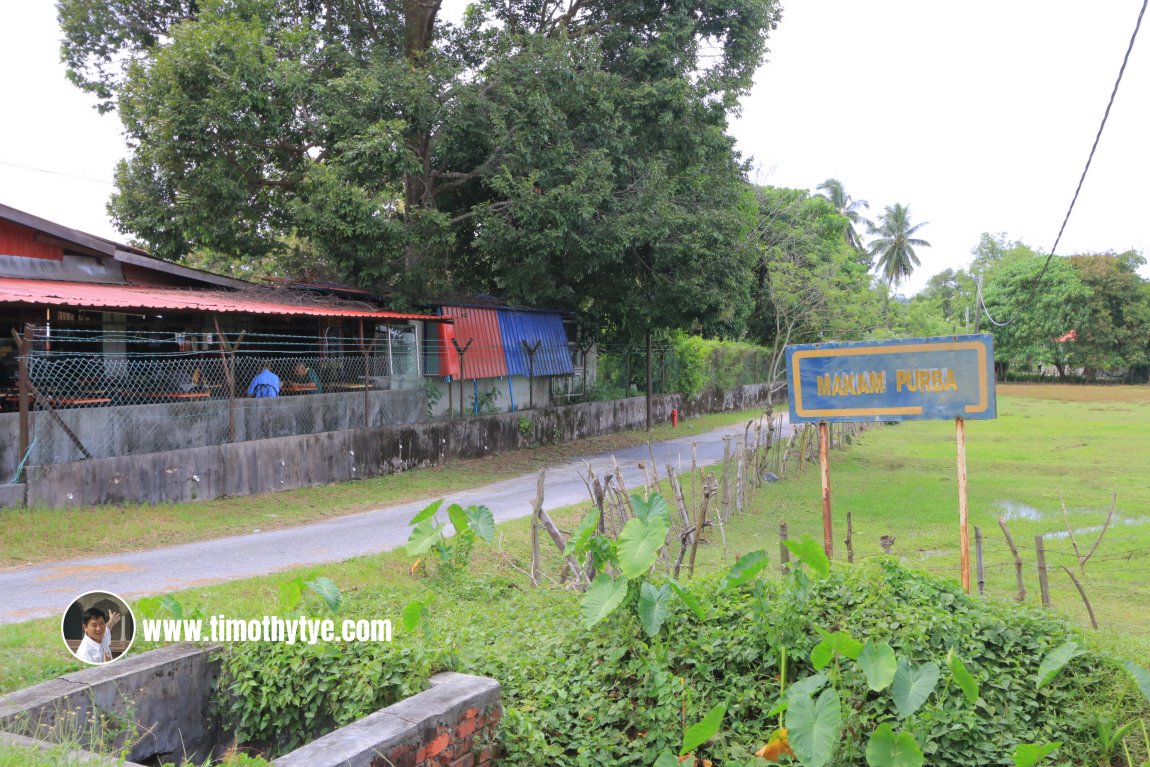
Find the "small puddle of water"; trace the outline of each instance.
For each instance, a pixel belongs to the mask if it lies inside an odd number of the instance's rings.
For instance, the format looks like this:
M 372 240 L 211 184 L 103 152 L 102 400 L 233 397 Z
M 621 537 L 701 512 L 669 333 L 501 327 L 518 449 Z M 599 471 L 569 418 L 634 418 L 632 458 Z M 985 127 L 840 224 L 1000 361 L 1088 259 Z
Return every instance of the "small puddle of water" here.
M 1043 515 L 1035 508 L 1023 503 L 1007 500 L 997 500 L 993 504 L 1004 511 L 1003 516 L 1009 521 L 1015 520 L 1040 521 Z
M 1123 518 L 1117 517 L 1111 522 L 1111 527 L 1122 526 L 1136 526 L 1150 524 L 1150 518 Z M 1074 536 L 1079 536 L 1101 532 L 1103 525 L 1099 525 L 1074 529 Z M 1070 536 L 1065 529 L 1047 534 L 1047 537 L 1058 539 L 1065 539 Z

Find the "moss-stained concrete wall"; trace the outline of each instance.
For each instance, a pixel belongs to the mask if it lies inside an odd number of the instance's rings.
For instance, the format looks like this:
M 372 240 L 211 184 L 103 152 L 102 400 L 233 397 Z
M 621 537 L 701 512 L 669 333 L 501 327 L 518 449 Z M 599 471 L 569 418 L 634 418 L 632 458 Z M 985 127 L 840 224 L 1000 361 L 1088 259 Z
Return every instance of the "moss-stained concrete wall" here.
M 447 421 L 326 432 L 171 451 L 31 467 L 27 469 L 27 504 L 53 507 L 128 502 L 176 502 L 269 492 L 369 477 L 440 464 L 449 459 L 480 457 L 494 452 L 522 448 L 534 442 L 558 442 L 643 427 L 647 408 L 643 397 L 555 407 Z M 682 395 L 655 396 L 652 410 L 655 423 L 667 422 L 674 407 L 683 417 L 750 408 L 767 404 L 770 389 L 764 384 L 687 398 Z M 520 429 L 520 418 L 530 419 L 534 434 L 527 438 Z

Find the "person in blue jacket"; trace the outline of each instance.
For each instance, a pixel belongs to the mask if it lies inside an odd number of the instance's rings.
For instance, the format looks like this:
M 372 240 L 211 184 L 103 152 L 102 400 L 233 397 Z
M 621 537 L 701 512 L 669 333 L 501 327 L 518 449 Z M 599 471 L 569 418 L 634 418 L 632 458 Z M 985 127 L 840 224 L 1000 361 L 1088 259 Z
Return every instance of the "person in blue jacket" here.
M 247 390 L 249 396 L 254 398 L 275 397 L 279 396 L 281 388 L 281 382 L 280 378 L 266 367 L 262 371 L 253 378 Z

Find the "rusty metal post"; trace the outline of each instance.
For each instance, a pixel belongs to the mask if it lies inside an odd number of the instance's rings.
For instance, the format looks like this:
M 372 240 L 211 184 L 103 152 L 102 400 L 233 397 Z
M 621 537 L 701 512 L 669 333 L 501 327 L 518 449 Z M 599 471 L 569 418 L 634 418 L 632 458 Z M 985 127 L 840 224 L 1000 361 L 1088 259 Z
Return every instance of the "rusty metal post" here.
M 833 541 L 831 501 L 830 477 L 828 447 L 828 425 L 826 421 L 820 421 L 818 425 L 819 445 L 819 453 L 821 468 L 823 517 L 824 527 L 824 549 L 828 559 L 833 557 Z
M 968 517 L 967 469 L 966 462 L 965 435 L 964 418 L 958 417 L 956 421 L 957 471 L 959 502 L 960 567 L 963 590 L 967 594 L 971 593 L 970 561 Z

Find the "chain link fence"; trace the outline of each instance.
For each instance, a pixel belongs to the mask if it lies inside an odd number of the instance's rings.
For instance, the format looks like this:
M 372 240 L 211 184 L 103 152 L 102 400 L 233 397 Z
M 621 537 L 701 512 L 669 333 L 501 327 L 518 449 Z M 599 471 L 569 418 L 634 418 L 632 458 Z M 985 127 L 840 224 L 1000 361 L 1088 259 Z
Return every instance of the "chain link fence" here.
M 211 446 L 227 443 L 389 424 L 407 424 L 429 419 L 438 364 L 427 371 L 423 357 L 437 358 L 437 349 L 422 350 L 407 327 L 382 337 L 339 339 L 249 333 L 229 339 L 200 335 L 68 331 L 30 337 L 31 349 L 24 361 L 31 425 L 27 465 L 48 464 L 85 459 Z M 5 394 L 5 410 L 18 408 L 18 393 Z M 156 350 L 160 345 L 176 347 L 171 350 Z
M 21 389 L 27 398 L 27 434 L 16 460 L 25 465 L 47 465 L 87 459 L 160 452 L 365 427 L 406 424 L 523 409 L 537 405 L 572 403 L 640 395 L 646 392 L 646 348 L 617 346 L 595 350 L 572 344 L 560 349 L 529 347 L 530 370 L 553 370 L 547 362 L 569 354 L 571 375 L 508 374 L 504 347 L 474 343 L 463 345 L 463 381 L 458 381 L 460 345 L 418 334 L 414 325 L 380 326 L 370 338 L 347 337 L 338 332 L 309 336 L 262 333 L 228 334 L 62 329 L 30 326 L 10 390 L 0 391 L 0 410 L 18 411 Z M 651 359 L 655 393 L 697 394 L 707 388 L 726 389 L 763 382 L 770 352 L 746 345 L 678 340 L 655 346 Z

